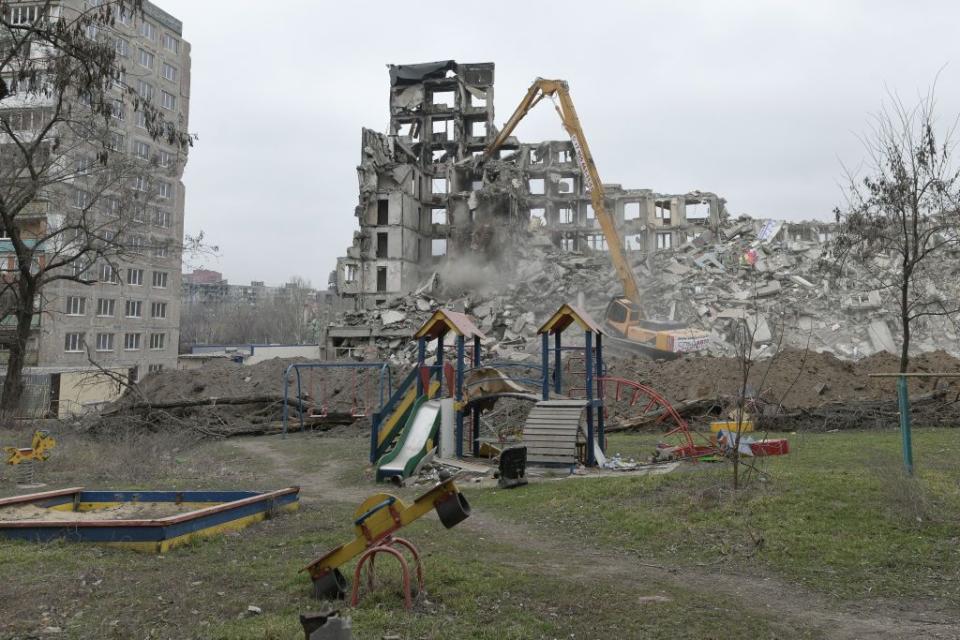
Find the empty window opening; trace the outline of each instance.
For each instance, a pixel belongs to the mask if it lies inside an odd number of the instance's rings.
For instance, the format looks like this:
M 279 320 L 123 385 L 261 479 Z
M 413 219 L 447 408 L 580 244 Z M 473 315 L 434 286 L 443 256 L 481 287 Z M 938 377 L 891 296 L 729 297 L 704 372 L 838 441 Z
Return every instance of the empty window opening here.
M 529 213 L 531 225 L 536 226 L 545 226 L 545 208 L 531 208 Z
M 386 199 L 378 200 L 377 217 L 377 225 L 387 225 L 388 221 L 389 201 Z
M 545 192 L 545 183 L 544 179 L 540 178 L 534 178 L 528 180 L 528 189 L 530 194 L 539 195 L 543 195 Z
M 397 128 L 397 135 L 403 137 L 409 138 L 414 141 L 418 141 L 419 139 L 420 128 L 412 122 L 401 122 Z
M 487 123 L 484 121 L 475 121 L 470 123 L 470 135 L 473 137 L 486 137 L 487 133 Z
M 596 221 L 596 215 L 594 210 L 593 205 L 588 203 L 586 206 L 585 211 L 587 223 L 591 225 L 595 225 Z
M 471 182 L 471 190 L 474 191 L 478 191 L 482 190 L 483 186 L 483 184 L 482 180 L 475 180 Z
M 573 210 L 569 207 L 560 207 L 558 210 L 558 220 L 560 224 L 573 224 L 574 222 Z
M 468 93 L 468 99 L 470 107 L 479 108 L 485 108 L 487 105 L 487 101 L 485 95 L 481 97 L 473 93 Z
M 672 233 L 666 232 L 664 233 L 657 233 L 657 237 L 656 239 L 657 245 L 657 249 L 667 249 L 672 248 Z
M 376 257 L 381 258 L 386 258 L 388 254 L 388 232 L 378 232 L 376 238 Z
M 435 208 L 431 210 L 431 224 L 447 224 L 447 210 L 444 208 Z
M 377 280 L 376 284 L 378 292 L 385 292 L 387 289 L 387 267 L 377 267 Z
M 443 162 L 447 154 L 446 150 L 442 149 L 436 149 L 431 151 L 432 157 L 432 163 L 439 163 Z
M 601 234 L 587 235 L 587 243 L 590 249 L 597 251 L 608 251 L 608 245 L 605 237 Z
M 344 282 L 351 283 L 355 282 L 357 278 L 357 265 L 353 264 L 344 264 Z
M 544 158 L 538 149 L 529 149 L 529 162 L 532 164 L 539 164 L 543 162 Z
M 635 234 L 626 237 L 626 249 L 629 251 L 638 251 L 643 250 L 644 246 L 643 240 L 643 236 L 640 234 Z
M 444 238 L 436 238 L 431 240 L 431 253 L 433 257 L 445 256 L 447 253 L 447 240 Z
M 671 212 L 670 203 L 667 201 L 660 201 L 655 203 L 654 213 L 656 219 L 661 220 L 663 224 L 670 224 L 671 218 Z
M 574 189 L 574 177 L 563 177 L 558 180 L 558 191 L 561 193 L 573 193 Z
M 569 149 L 562 149 L 557 152 L 557 163 L 570 163 L 572 160 L 572 151 Z
M 697 203 L 686 203 L 685 208 L 685 215 L 688 222 L 696 224 L 705 224 L 708 220 L 710 216 L 710 207 L 708 203 L 704 202 Z
M 576 242 L 574 237 L 563 237 L 561 240 L 561 248 L 565 251 L 574 251 Z
M 432 178 L 431 181 L 431 194 L 447 194 L 447 178 Z
M 452 108 L 455 104 L 455 96 L 454 91 L 450 90 L 451 91 L 445 91 L 433 92 L 432 97 L 432 104 L 438 106 L 444 106 Z
M 637 220 L 641 219 L 641 203 L 637 202 L 624 203 L 624 221 Z
M 454 136 L 454 123 L 452 119 L 434 119 L 432 122 L 432 131 L 434 140 L 445 141 L 453 140 Z

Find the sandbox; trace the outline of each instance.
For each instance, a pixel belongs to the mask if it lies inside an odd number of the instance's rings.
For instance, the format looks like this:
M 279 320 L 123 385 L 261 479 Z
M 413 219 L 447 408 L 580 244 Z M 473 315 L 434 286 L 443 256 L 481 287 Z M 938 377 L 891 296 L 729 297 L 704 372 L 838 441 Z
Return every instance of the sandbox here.
M 80 487 L 64 489 L 0 499 L 0 537 L 43 542 L 62 538 L 69 541 L 98 543 L 154 553 L 161 553 L 195 539 L 240 529 L 283 511 L 292 511 L 299 508 L 299 486 L 266 492 L 240 491 L 88 491 Z

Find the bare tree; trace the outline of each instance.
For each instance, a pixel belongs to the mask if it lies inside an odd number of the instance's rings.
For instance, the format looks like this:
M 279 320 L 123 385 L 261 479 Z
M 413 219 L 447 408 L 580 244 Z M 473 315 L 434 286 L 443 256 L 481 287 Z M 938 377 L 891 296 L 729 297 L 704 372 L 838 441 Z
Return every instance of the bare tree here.
M 848 170 L 847 207 L 835 210 L 840 231 L 834 245 L 834 257 L 839 268 L 853 277 L 860 278 L 875 290 L 886 291 L 895 299 L 901 332 L 899 372 L 907 372 L 911 342 L 911 328 L 918 319 L 933 316 L 950 316 L 960 311 L 959 301 L 946 299 L 938 293 L 936 283 L 941 275 L 938 263 L 943 253 L 959 248 L 958 223 L 960 219 L 960 175 L 952 157 L 955 126 L 939 129 L 935 117 L 935 98 L 933 89 L 910 108 L 892 94 L 874 119 L 871 129 L 862 139 L 867 153 L 867 175 L 860 179 Z
M 31 4 L 0 0 L 0 225 L 9 239 L 8 268 L 0 281 L 0 321 L 16 327 L 5 339 L 9 354 L 1 408 L 5 413 L 17 409 L 22 392 L 22 374 L 29 337 L 42 304 L 43 290 L 59 280 L 86 284 L 117 279 L 118 265 L 124 257 L 149 251 L 175 252 L 181 248 L 164 241 L 159 247 L 141 233 L 145 221 L 168 227 L 170 213 L 149 205 L 157 195 L 151 177 L 162 171 L 168 161 L 151 155 L 147 147 L 126 151 L 122 135 L 111 127 L 116 121 L 135 116 L 148 135 L 182 151 L 192 143 L 192 137 L 154 105 L 149 90 L 125 84 L 126 73 L 112 30 L 116 20 L 142 14 L 142 0 L 101 0 L 76 4 L 48 1 Z

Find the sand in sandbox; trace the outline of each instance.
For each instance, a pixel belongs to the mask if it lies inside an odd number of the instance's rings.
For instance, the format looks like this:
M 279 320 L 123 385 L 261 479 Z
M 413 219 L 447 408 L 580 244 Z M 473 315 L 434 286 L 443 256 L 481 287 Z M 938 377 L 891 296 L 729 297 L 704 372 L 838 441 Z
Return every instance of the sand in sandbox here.
M 103 520 L 133 520 L 156 519 L 172 516 L 196 510 L 201 507 L 172 503 L 154 502 L 140 503 L 132 502 L 105 508 L 80 512 L 56 510 L 30 505 L 11 506 L 0 509 L 0 521 L 14 521 L 37 520 L 56 522 Z

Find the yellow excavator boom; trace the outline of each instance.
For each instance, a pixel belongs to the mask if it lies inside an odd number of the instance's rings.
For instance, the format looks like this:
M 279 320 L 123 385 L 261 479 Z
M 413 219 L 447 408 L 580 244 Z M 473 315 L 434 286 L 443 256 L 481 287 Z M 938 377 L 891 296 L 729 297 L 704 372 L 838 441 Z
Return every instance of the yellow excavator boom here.
M 641 305 L 639 284 L 626 256 L 623 241 L 616 227 L 615 221 L 606 208 L 603 185 L 572 100 L 567 82 L 562 80 L 537 78 L 530 87 L 523 99 L 503 128 L 484 151 L 483 159 L 488 159 L 503 145 L 526 114 L 544 97 L 557 97 L 555 107 L 572 142 L 583 177 L 585 190 L 589 192 L 596 217 L 606 239 L 612 262 L 624 289 L 624 294 L 639 310 Z

